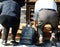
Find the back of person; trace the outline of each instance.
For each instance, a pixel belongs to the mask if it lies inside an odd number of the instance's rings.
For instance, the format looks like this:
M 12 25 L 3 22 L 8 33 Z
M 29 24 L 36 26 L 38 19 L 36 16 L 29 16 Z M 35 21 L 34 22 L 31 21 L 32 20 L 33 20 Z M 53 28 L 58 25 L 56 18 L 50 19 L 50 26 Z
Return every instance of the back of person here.
M 2 11 L 0 17 L 0 23 L 3 25 L 4 29 L 4 36 L 2 44 L 7 45 L 7 40 L 10 27 L 12 28 L 12 36 L 11 34 L 12 38 L 11 36 L 11 42 L 14 46 L 14 44 L 19 44 L 17 43 L 16 43 L 15 36 L 16 38 L 17 31 L 19 27 L 20 19 L 20 7 L 18 3 L 12 0 L 5 0 L 7 1 L 3 1 Z
M 17 17 L 20 17 L 20 15 L 18 3 L 14 2 L 16 1 L 10 0 L 6 0 L 8 1 L 3 1 L 3 3 L 1 15 L 5 15 Z M 17 8 L 17 6 L 18 6 L 18 7 Z
M 55 1 L 53 0 L 37 0 L 35 4 L 35 9 L 34 13 L 35 17 L 34 15 L 34 19 L 35 21 L 37 17 L 37 13 L 38 13 L 40 9 L 53 9 L 57 11 L 57 7 Z M 38 8 L 38 6 L 39 6 L 39 7 Z
M 38 22 L 38 26 L 37 24 L 39 38 L 38 41 L 39 39 L 39 44 L 38 45 L 44 44 L 43 43 L 43 31 L 44 27 L 47 22 L 50 24 L 51 24 L 52 28 L 52 32 L 51 37 L 50 39 L 51 43 L 52 46 L 56 46 L 56 38 L 55 38 L 57 34 L 58 30 L 57 31 L 58 27 L 58 21 L 57 17 L 58 19 L 57 12 L 57 6 L 55 2 L 55 0 L 37 0 L 37 2 L 35 4 L 34 19 L 36 21 L 37 20 Z M 36 19 L 38 18 L 38 20 Z M 39 6 L 39 7 L 38 8 L 38 6 Z
M 54 0 L 45 0 L 47 1 L 42 0 L 38 0 L 35 5 L 36 6 L 40 6 L 36 8 L 40 9 L 43 8 L 48 8 L 53 9 L 54 7 L 55 6 L 56 6 L 56 2 L 55 4 Z M 55 8 L 56 11 L 56 7 Z M 54 5 L 53 6 L 53 4 L 54 4 Z

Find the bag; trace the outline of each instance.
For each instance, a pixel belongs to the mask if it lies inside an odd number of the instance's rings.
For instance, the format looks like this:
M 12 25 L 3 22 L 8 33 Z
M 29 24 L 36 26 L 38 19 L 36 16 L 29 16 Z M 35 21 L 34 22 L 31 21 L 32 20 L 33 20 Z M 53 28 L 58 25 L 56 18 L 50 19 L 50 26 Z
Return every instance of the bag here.
M 23 26 L 21 37 L 20 42 L 20 44 L 29 45 L 33 44 L 34 43 L 33 39 L 34 41 L 35 30 L 30 24 L 30 26 L 29 28 L 27 24 L 24 28 Z

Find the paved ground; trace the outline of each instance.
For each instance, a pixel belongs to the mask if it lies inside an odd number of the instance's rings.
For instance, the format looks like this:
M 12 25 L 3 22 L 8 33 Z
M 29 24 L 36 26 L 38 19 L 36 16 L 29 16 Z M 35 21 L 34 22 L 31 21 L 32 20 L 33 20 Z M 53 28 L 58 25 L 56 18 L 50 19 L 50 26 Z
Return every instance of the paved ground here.
M 48 41 L 44 42 L 44 45 L 42 46 L 30 45 L 22 45 L 20 44 L 16 46 L 10 45 L 5 46 L 1 44 L 1 40 L 2 41 L 0 38 L 0 47 L 60 47 L 60 42 L 57 42 L 57 46 L 51 46 L 51 43 Z M 19 42 L 18 40 L 17 42 Z M 9 41 L 8 42 L 9 44 Z

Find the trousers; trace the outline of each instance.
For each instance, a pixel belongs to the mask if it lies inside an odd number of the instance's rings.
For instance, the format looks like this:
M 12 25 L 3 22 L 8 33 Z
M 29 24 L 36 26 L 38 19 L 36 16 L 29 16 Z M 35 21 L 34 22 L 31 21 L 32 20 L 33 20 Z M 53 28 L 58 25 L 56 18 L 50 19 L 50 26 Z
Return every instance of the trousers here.
M 38 32 L 39 36 L 43 35 L 43 31 L 44 27 L 47 22 L 51 24 L 52 28 L 52 33 L 53 33 L 57 34 L 58 30 L 58 16 L 56 11 L 48 10 L 41 10 L 40 12 L 39 10 L 38 17 Z
M 6 17 L 5 18 L 5 19 L 2 23 L 2 24 L 4 28 L 4 36 L 3 40 L 5 40 L 7 42 L 9 32 L 10 26 L 12 29 L 12 40 L 16 41 L 15 40 L 15 36 L 16 38 L 17 31 L 19 27 L 20 19 L 17 18 L 12 16 L 8 16 Z M 4 17 L 4 16 L 3 15 L 3 17 Z M 2 18 L 2 20 L 3 20 L 3 19 Z

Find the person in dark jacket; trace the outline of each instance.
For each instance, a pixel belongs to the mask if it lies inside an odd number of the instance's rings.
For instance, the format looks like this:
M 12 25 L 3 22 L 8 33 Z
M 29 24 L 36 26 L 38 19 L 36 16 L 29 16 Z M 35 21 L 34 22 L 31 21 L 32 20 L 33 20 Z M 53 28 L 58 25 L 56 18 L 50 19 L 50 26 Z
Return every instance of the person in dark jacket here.
M 19 25 L 20 21 L 20 14 L 21 8 L 17 2 L 12 0 L 5 0 L 7 1 L 3 1 L 2 10 L 0 17 L 0 23 L 3 25 L 4 29 L 4 38 L 2 44 L 6 44 L 5 45 L 7 44 L 7 40 L 9 31 L 9 28 L 12 27 L 12 42 L 11 40 L 12 44 L 15 44 L 16 43 L 15 39 Z

